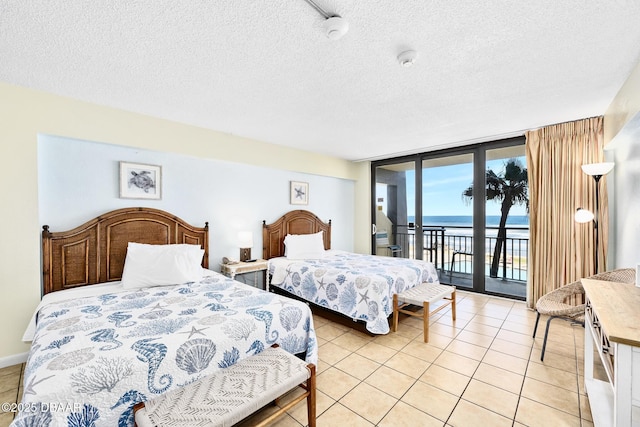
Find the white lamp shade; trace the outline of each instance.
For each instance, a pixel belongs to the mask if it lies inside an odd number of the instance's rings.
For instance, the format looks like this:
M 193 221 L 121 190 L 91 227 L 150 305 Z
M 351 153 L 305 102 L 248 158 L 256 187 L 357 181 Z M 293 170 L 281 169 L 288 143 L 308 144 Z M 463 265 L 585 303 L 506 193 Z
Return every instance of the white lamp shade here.
M 581 166 L 584 173 L 592 176 L 597 175 L 605 175 L 611 171 L 614 166 L 614 162 L 601 162 L 603 163 L 598 163 L 586 164 Z
M 586 223 L 591 221 L 594 220 L 594 214 L 590 211 L 586 209 L 580 208 L 578 208 L 575 214 L 574 218 L 576 222 L 581 223 Z
M 238 233 L 238 244 L 240 248 L 252 248 L 253 246 L 253 236 L 252 232 L 248 231 L 241 231 L 239 232 Z

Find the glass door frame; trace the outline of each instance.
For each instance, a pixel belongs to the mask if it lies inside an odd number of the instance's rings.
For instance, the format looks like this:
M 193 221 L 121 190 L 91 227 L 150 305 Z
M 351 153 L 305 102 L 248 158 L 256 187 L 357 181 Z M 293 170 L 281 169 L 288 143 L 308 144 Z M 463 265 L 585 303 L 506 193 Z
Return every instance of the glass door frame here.
M 415 179 L 414 186 L 416 190 L 415 199 L 415 212 L 412 213 L 415 215 L 415 231 L 414 254 L 415 259 L 423 259 L 423 240 L 422 223 L 422 196 L 421 192 L 417 191 L 422 178 L 422 171 L 418 166 L 421 161 L 420 155 L 413 155 L 371 162 L 371 221 L 372 225 L 371 248 L 371 253 L 376 254 L 377 247 L 376 242 L 376 218 L 377 212 L 376 187 L 377 183 L 376 176 L 376 169 L 381 166 L 404 163 L 414 163 Z
M 381 160 L 371 162 L 371 220 L 372 224 L 371 253 L 375 254 L 376 247 L 375 234 L 376 202 L 376 167 L 400 163 L 413 162 L 415 171 L 415 212 L 416 224 L 415 259 L 422 259 L 424 254 L 422 225 L 422 160 L 466 154 L 473 154 L 473 238 L 475 242 L 485 242 L 486 236 L 486 198 L 485 193 L 486 181 L 486 152 L 490 150 L 520 145 L 524 145 L 526 139 L 522 136 L 512 138 L 481 143 L 459 147 L 428 152 Z M 473 250 L 473 287 L 464 289 L 480 293 L 507 297 L 511 299 L 521 299 L 514 296 L 487 291 L 485 287 L 485 250 L 483 243 L 480 250 Z M 448 278 L 443 270 L 439 275 L 443 283 L 448 283 Z
M 473 242 L 483 242 L 485 238 L 484 218 L 485 212 L 485 203 L 476 203 L 476 200 L 484 201 L 484 190 L 485 174 L 484 167 L 480 168 L 477 166 L 484 163 L 485 158 L 484 152 L 479 145 L 474 145 L 425 153 L 420 156 L 420 161 L 419 166 L 421 170 L 424 160 L 431 160 L 441 158 L 471 155 L 473 159 L 472 163 L 473 169 L 473 182 L 472 225 L 472 238 Z M 473 250 L 472 275 L 472 288 L 461 287 L 460 290 L 467 290 L 481 293 L 485 293 L 484 272 L 484 252 Z M 440 273 L 440 279 L 442 283 L 449 284 L 450 277 L 444 269 Z M 422 193 L 422 187 L 416 187 L 416 192 Z M 475 185 L 475 183 L 480 183 L 483 185 Z

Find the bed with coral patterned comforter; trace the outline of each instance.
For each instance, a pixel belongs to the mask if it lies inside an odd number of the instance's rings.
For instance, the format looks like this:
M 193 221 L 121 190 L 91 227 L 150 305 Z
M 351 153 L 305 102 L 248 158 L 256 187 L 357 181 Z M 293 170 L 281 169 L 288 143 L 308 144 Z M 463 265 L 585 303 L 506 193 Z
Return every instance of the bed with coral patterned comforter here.
M 295 260 L 279 257 L 270 259 L 268 268 L 270 279 L 270 286 L 276 286 L 305 300 L 340 313 L 356 320 L 361 320 L 365 322 L 367 330 L 375 334 L 385 334 L 389 332 L 387 317 L 393 312 L 392 302 L 393 294 L 398 293 L 424 282 L 439 283 L 438 273 L 431 262 L 401 258 L 359 254 L 336 250 L 328 250 L 321 259 Z
M 38 322 L 24 376 L 24 393 L 21 410 L 11 426 L 133 426 L 133 404 L 195 381 L 215 370 L 226 367 L 275 343 L 291 353 L 304 353 L 308 362 L 317 364 L 317 345 L 310 309 L 303 303 L 239 283 L 216 273 L 196 283 L 110 292 L 97 296 L 78 298 L 46 305 L 38 313 Z

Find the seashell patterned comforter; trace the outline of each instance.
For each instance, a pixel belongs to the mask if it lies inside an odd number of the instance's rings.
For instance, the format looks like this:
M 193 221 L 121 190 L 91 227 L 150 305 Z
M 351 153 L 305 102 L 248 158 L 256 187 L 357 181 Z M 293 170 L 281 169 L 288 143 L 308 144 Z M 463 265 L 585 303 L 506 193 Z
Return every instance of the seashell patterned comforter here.
M 340 313 L 356 320 L 361 320 L 365 322 L 367 330 L 375 334 L 385 334 L 389 332 L 388 316 L 393 312 L 392 302 L 393 294 L 398 293 L 424 282 L 440 283 L 437 271 L 431 262 L 393 257 L 366 255 L 336 250 L 328 250 L 322 259 L 298 260 L 290 260 L 283 256 L 269 260 L 268 270 L 270 278 L 269 286 L 276 286 L 313 303 Z
M 123 291 L 69 300 L 47 305 L 40 310 L 34 339 L 24 375 L 24 393 L 20 411 L 11 426 L 133 426 L 133 405 L 194 381 L 213 371 L 232 365 L 242 358 L 250 356 L 275 343 L 293 354 L 304 353 L 308 362 L 317 364 L 317 345 L 311 312 L 306 304 L 257 289 L 215 273 L 197 283 Z

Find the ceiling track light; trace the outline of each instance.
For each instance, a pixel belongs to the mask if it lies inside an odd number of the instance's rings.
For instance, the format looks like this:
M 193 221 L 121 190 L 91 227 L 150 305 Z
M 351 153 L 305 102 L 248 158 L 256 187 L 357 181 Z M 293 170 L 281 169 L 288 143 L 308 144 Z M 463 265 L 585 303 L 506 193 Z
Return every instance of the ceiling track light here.
M 304 0 L 326 19 L 328 19 L 334 16 L 336 16 L 328 13 L 312 0 Z
M 327 37 L 332 40 L 337 40 L 346 34 L 349 28 L 348 22 L 343 18 L 337 15 L 328 13 L 323 9 L 313 0 L 303 0 L 315 9 L 325 20 L 323 24 L 323 28 Z

